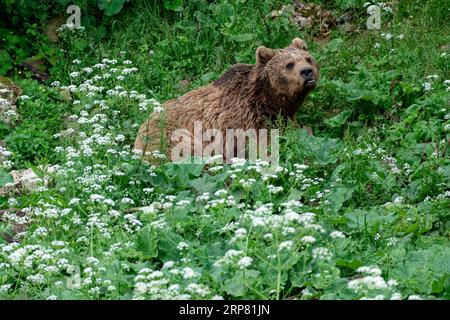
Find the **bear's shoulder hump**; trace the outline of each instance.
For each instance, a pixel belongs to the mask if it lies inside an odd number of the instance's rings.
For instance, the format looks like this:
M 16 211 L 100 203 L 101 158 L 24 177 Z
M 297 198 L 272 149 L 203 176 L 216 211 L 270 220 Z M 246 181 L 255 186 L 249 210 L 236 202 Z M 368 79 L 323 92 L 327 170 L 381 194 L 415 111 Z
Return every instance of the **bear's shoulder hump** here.
M 250 73 L 254 66 L 250 64 L 236 64 L 232 66 L 231 66 L 220 78 L 215 81 L 214 80 L 214 85 L 219 86 L 225 86 L 229 85 L 233 83 L 245 81 L 247 79 L 248 79 Z

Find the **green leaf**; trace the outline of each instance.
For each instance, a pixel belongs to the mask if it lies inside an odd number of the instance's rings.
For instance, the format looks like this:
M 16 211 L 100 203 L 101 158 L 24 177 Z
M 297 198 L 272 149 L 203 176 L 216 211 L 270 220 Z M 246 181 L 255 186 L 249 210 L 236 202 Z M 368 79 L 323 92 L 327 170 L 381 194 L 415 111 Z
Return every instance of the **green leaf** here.
M 111 16 L 120 12 L 123 7 L 125 0 L 99 0 L 98 5 L 99 9 L 103 10 L 106 16 Z
M 285 200 L 300 200 L 302 198 L 303 194 L 302 192 L 296 189 L 293 189 L 289 194 L 288 198 Z
M 406 234 L 411 233 L 415 233 L 419 228 L 419 224 L 417 223 L 413 223 L 415 224 L 412 224 L 407 228 L 405 232 Z
M 306 283 L 311 279 L 308 275 L 311 271 L 312 267 L 311 258 L 309 257 L 304 253 L 299 258 L 299 262 L 294 266 L 293 267 L 290 272 L 290 280 L 292 284 L 293 287 L 303 287 L 307 285 Z
M 358 259 L 346 260 L 343 259 L 339 259 L 336 261 L 336 265 L 339 266 L 347 267 L 353 270 L 355 270 L 361 266 L 363 265 L 362 261 Z
M 326 196 L 327 200 L 329 200 L 331 204 L 331 207 L 334 213 L 336 213 L 340 210 L 344 203 L 346 201 L 351 198 L 352 195 L 354 191 L 354 187 L 339 187 L 332 189 L 332 191 Z
M 216 73 L 214 72 L 208 72 L 206 73 L 201 76 L 201 80 L 206 83 L 211 81 L 215 76 L 216 78 Z
M 225 175 L 222 175 L 210 176 L 206 174 L 201 177 L 190 181 L 188 183 L 195 191 L 199 193 L 210 192 L 217 189 L 221 184 L 222 186 L 224 179 L 225 181 Z
M 149 259 L 158 256 L 158 239 L 156 231 L 152 229 L 149 225 L 147 225 L 139 231 L 137 238 L 136 245 L 138 250 L 143 254 L 146 259 Z
M 171 231 L 170 231 L 160 234 L 160 237 L 158 241 L 158 258 L 163 261 L 172 260 L 178 260 L 180 257 L 179 251 L 177 248 L 178 243 L 186 241 L 183 237 L 176 233 Z
M 427 241 L 422 238 L 423 244 L 418 243 L 426 248 L 409 251 L 407 255 L 396 258 L 398 265 L 394 267 L 390 273 L 390 277 L 398 279 L 400 283 L 419 294 L 432 294 L 430 293 L 440 294 L 448 292 L 448 284 L 450 265 L 450 248 L 448 245 L 448 240 L 439 242 L 435 244 L 431 244 L 433 240 Z
M 242 297 L 245 293 L 245 288 L 243 280 L 241 274 L 236 274 L 235 276 L 231 278 L 226 280 L 224 284 L 224 288 L 227 293 L 235 297 Z
M 206 15 L 204 13 L 200 11 L 196 11 L 194 14 L 194 16 L 197 20 L 198 21 L 202 23 L 210 23 L 211 21 L 211 19 Z
M 183 0 L 168 0 L 164 1 L 164 8 L 169 10 L 176 11 L 178 12 L 183 10 Z
M 2 187 L 6 185 L 8 183 L 13 183 L 14 181 L 13 177 L 7 172 L 3 170 L 0 170 L 0 187 Z
M 431 293 L 440 293 L 444 290 L 445 284 L 444 286 L 446 278 L 444 277 L 440 278 L 442 279 L 435 280 L 432 282 L 431 289 Z
M 336 52 L 342 44 L 344 41 L 344 40 L 340 38 L 338 38 L 331 40 L 327 45 L 327 47 L 328 51 L 332 52 Z
M 329 119 L 325 120 L 325 123 L 329 126 L 335 128 L 341 127 L 344 123 L 345 124 L 348 118 L 353 112 L 354 111 L 349 110 L 345 110 L 343 111 L 337 115 Z
M 335 139 L 324 138 L 320 144 L 315 146 L 316 147 L 314 151 L 315 160 L 321 165 L 326 165 L 332 163 L 336 163 L 338 159 L 337 154 L 336 156 L 336 151 L 340 145 L 339 140 Z
M 246 281 L 244 282 L 243 272 L 241 271 L 236 272 L 236 274 L 231 278 L 227 279 L 224 283 L 224 288 L 227 293 L 235 297 L 243 297 L 246 291 L 245 284 L 245 282 L 249 282 L 255 279 L 257 279 L 260 273 L 258 271 L 254 270 L 246 270 L 245 273 Z
M 0 53 L 0 75 L 5 75 L 9 70 L 13 68 L 11 56 L 5 50 L 1 50 Z

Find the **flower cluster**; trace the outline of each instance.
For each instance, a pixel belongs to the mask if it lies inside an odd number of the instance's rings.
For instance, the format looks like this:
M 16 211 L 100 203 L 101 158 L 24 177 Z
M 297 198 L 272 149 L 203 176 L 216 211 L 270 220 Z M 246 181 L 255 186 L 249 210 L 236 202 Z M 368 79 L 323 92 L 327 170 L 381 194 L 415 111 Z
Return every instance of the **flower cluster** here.
M 361 300 L 373 299 L 374 300 L 382 300 L 386 299 L 397 300 L 403 299 L 400 293 L 396 292 L 396 288 L 398 285 L 397 281 L 393 279 L 386 281 L 384 279 L 381 275 L 382 273 L 378 266 L 365 266 L 363 267 L 359 267 L 356 271 L 363 277 L 352 280 L 348 282 L 348 288 L 362 295 Z
M 181 267 L 171 260 L 165 262 L 160 270 L 154 270 L 147 268 L 140 269 L 134 280 L 135 281 L 134 288 L 133 299 L 139 300 L 144 299 L 172 299 L 176 300 L 197 299 L 224 299 L 220 296 L 212 294 L 210 289 L 207 285 L 197 282 L 201 277 L 200 273 L 192 268 L 187 266 Z

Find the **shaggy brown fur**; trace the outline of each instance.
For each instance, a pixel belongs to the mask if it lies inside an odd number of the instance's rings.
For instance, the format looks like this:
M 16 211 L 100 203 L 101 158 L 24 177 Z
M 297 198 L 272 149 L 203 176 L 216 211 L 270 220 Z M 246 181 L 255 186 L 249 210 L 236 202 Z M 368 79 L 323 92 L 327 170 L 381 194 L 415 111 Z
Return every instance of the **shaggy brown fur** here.
M 227 129 L 263 129 L 266 119 L 275 119 L 278 115 L 292 119 L 294 115 L 307 96 L 315 87 L 319 78 L 319 72 L 317 64 L 307 50 L 305 41 L 295 38 L 289 47 L 275 50 L 260 46 L 256 51 L 256 65 L 238 64 L 233 66 L 213 83 L 187 93 L 181 97 L 165 102 L 164 111 L 159 114 L 154 114 L 142 124 L 135 142 L 134 148 L 141 150 L 148 155 L 150 151 L 161 150 L 161 142 L 170 142 L 171 135 L 175 129 L 186 129 L 186 136 L 193 136 L 194 121 L 201 121 L 203 130 L 215 128 L 223 132 Z M 171 145 L 178 142 L 172 140 Z

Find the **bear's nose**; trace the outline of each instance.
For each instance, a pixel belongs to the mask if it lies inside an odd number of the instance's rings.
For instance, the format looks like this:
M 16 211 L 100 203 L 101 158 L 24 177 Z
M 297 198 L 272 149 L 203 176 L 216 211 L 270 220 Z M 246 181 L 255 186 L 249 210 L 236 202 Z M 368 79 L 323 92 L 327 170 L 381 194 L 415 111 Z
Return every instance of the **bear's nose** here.
M 303 78 L 308 79 L 312 78 L 313 74 L 313 69 L 311 68 L 303 68 L 300 72 L 300 74 Z

